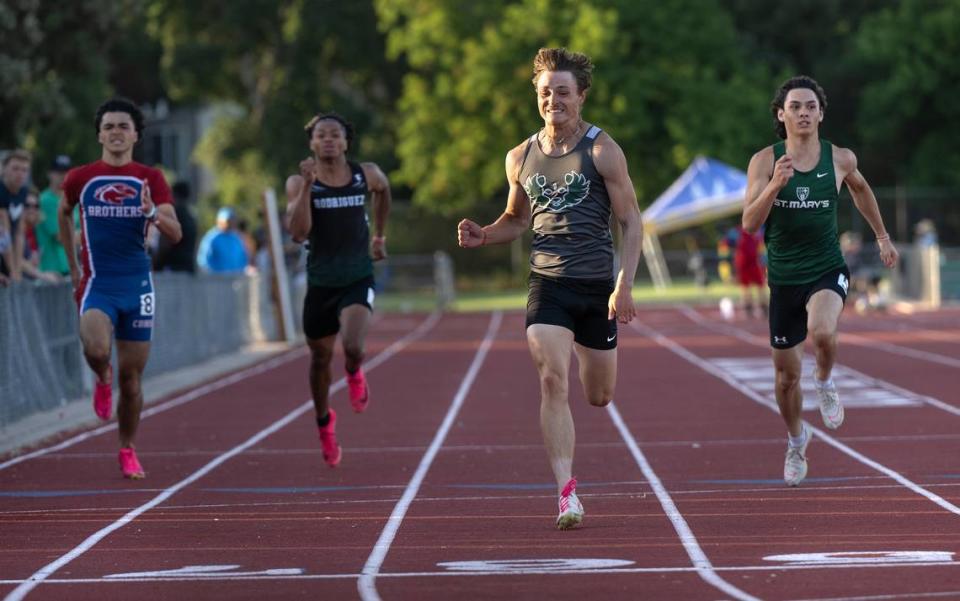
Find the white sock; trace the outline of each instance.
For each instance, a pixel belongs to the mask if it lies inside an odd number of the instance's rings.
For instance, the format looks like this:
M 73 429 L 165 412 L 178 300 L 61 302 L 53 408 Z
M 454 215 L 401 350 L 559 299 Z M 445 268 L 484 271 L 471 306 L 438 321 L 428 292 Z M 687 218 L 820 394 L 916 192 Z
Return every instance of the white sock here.
M 816 386 L 821 389 L 828 388 L 832 388 L 835 386 L 831 375 L 826 381 L 822 381 L 815 377 L 814 378 Z
M 795 437 L 788 432 L 788 443 L 791 448 L 798 448 L 802 447 L 806 439 L 806 429 L 802 428 L 800 436 Z

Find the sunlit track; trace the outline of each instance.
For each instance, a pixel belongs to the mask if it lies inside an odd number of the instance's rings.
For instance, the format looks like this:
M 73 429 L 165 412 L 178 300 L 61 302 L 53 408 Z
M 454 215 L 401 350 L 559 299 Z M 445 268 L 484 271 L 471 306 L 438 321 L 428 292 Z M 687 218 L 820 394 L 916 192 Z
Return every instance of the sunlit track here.
M 499 311 L 492 314 L 489 326 L 473 360 L 459 387 L 441 424 L 400 499 L 393 510 L 371 553 L 365 563 L 357 585 L 360 596 L 364 601 L 374 601 L 381 598 L 375 585 L 383 563 L 409 507 L 416 495 L 439 449 L 443 444 L 450 429 L 492 345 L 503 317 Z
M 271 359 L 222 377 L 164 401 L 146 406 L 141 413 L 142 420 L 185 404 L 242 381 L 265 373 L 285 364 L 308 355 L 308 349 L 304 346 L 299 346 Z M 104 433 L 116 431 L 117 425 L 115 420 L 109 423 L 76 435 L 54 445 L 37 449 L 11 458 L 0 463 L 1 470 L 34 458 L 40 458 L 53 454 Z M 376 325 L 382 327 L 380 314 L 374 314 L 371 320 L 371 326 Z
M 101 540 L 116 530 L 131 522 L 144 513 L 157 506 L 173 495 L 235 456 L 272 434 L 313 408 L 313 400 L 308 400 L 296 409 L 226 453 L 221 455 L 184 479 L 169 487 L 148 502 L 132 510 L 108 526 L 91 535 L 74 549 L 37 571 L 29 578 L 18 586 L 5 597 L 6 601 L 19 601 L 58 570 L 89 550 Z M 433 313 L 412 332 L 391 345 L 366 363 L 366 371 L 371 371 L 400 351 L 411 341 L 415 340 L 431 329 L 440 319 L 440 313 Z M 344 377 L 331 384 L 331 393 L 346 386 Z
M 956 416 L 960 416 L 960 407 L 929 396 L 911 392 L 890 382 L 863 373 L 843 364 L 843 369 L 879 387 L 896 393 L 915 397 L 933 407 Z M 679 311 L 696 323 L 708 329 L 732 336 L 756 346 L 768 347 L 768 343 L 766 339 L 749 333 L 737 328 L 709 321 L 697 312 L 688 307 L 682 306 Z M 682 344 L 679 339 L 674 339 L 677 343 Z
M 953 327 L 933 330 L 913 328 L 902 330 L 890 330 L 889 325 L 885 327 L 874 325 L 869 329 L 870 335 L 863 332 L 851 332 L 843 330 L 839 333 L 841 341 L 873 349 L 884 351 L 888 353 L 952 367 L 960 367 L 960 359 L 939 353 L 913 348 L 894 343 L 925 342 L 945 342 L 960 345 L 960 330 Z M 744 341 L 761 346 L 768 346 L 767 333 L 756 333 L 748 329 L 725 324 L 727 328 L 740 332 L 740 336 Z M 679 310 L 686 316 L 699 323 L 712 323 L 694 308 L 680 305 Z
M 861 346 L 883 350 L 892 354 L 905 357 L 913 358 L 957 368 L 960 367 L 960 359 L 950 357 L 936 353 L 915 349 L 894 344 L 873 338 L 851 333 L 842 333 L 841 340 Z M 951 341 L 960 343 L 960 336 L 954 335 Z
M 698 576 L 708 584 L 733 597 L 742 601 L 753 601 L 757 598 L 719 577 L 712 563 L 700 545 L 696 537 L 688 525 L 685 517 L 680 512 L 638 445 L 635 438 L 622 418 L 615 405 L 612 403 L 607 406 L 607 411 L 645 477 L 650 482 L 659 503 L 671 522 Z
M 754 367 L 732 363 L 766 348 L 766 337 L 726 331 L 722 322 L 714 332 L 671 306 L 640 310 L 638 328 L 621 327 L 621 375 L 617 390 L 618 426 L 607 410 L 587 405 L 578 384 L 571 380 L 571 409 L 576 421 L 578 491 L 588 512 L 581 529 L 555 530 L 556 488 L 546 461 L 537 418 L 538 383 L 524 338 L 522 313 L 508 313 L 490 337 L 491 314 L 446 315 L 429 336 L 404 347 L 403 353 L 373 374 L 374 411 L 367 415 L 341 414 L 341 439 L 348 461 L 334 471 L 322 463 L 308 409 L 287 426 L 232 455 L 236 458 L 170 494 L 185 478 L 249 442 L 247 438 L 297 407 L 306 383 L 300 370 L 265 373 L 208 403 L 189 404 L 160 420 L 168 431 L 144 444 L 143 458 L 157 466 L 145 488 L 130 485 L 100 467 L 112 461 L 109 443 L 95 441 L 41 455 L 0 487 L 0 598 L 18 588 L 36 586 L 29 576 L 93 532 L 128 517 L 127 526 L 90 547 L 67 566 L 50 572 L 29 598 L 143 598 L 267 597 L 362 598 L 363 583 L 374 584 L 371 599 L 565 598 L 569 595 L 668 599 L 863 600 L 948 598 L 958 578 L 960 539 L 952 525 L 957 515 L 929 501 L 959 502 L 960 477 L 946 456 L 960 439 L 949 423 L 922 404 L 867 412 L 843 431 L 842 444 L 856 448 L 867 461 L 886 458 L 891 448 L 912 448 L 890 465 L 929 496 L 847 454 L 817 450 L 812 459 L 817 468 L 799 488 L 787 488 L 778 474 L 784 442 L 769 411 L 757 411 L 756 397 L 714 379 L 722 374 L 760 381 Z M 951 366 L 907 357 L 918 372 L 937 377 Z M 423 320 L 389 318 L 397 338 Z M 882 421 L 887 415 L 908 416 L 909 428 Z M 686 357 L 699 357 L 720 372 L 691 366 Z M 163 502 L 132 516 L 145 503 L 165 494 Z M 339 412 L 348 400 L 341 390 L 334 399 Z M 226 423 L 217 418 L 223 409 L 238 414 Z M 275 389 L 279 405 L 265 404 Z M 946 454 L 930 462 L 934 449 Z
M 781 438 L 767 438 L 765 439 L 719 439 L 707 441 L 697 440 L 653 441 L 644 444 L 650 447 L 688 447 L 693 445 L 730 446 L 754 445 L 759 446 L 782 446 Z M 875 441 L 896 442 L 947 441 L 960 441 L 960 433 L 955 434 L 927 434 L 871 436 L 845 436 L 845 440 L 853 442 L 870 442 Z M 447 445 L 440 449 L 441 453 L 471 451 L 510 452 L 542 449 L 541 445 L 528 444 L 518 445 L 488 444 L 490 445 Z M 421 453 L 428 447 L 424 446 L 370 446 L 368 447 L 350 447 L 351 454 L 410 453 Z M 146 451 L 139 454 L 145 457 L 195 457 L 215 456 L 228 449 L 216 450 Z M 285 449 L 251 449 L 244 454 L 254 456 L 295 456 L 304 455 L 313 456 L 317 453 L 314 448 L 305 448 Z M 115 452 L 72 452 L 70 453 L 50 453 L 43 457 L 48 459 L 114 458 Z M 622 443 L 608 443 L 584 442 L 577 445 L 581 448 L 623 448 Z
M 529 575 L 562 575 L 579 574 L 584 575 L 697 573 L 697 568 L 688 566 L 669 567 L 605 568 L 601 570 L 551 569 L 518 569 L 507 572 L 475 571 L 394 572 L 380 574 L 377 578 L 390 579 L 437 577 L 519 577 Z M 261 580 L 286 581 L 345 579 L 355 579 L 363 577 L 362 573 L 343 573 L 339 574 L 287 574 L 236 577 L 225 575 L 210 575 L 194 577 L 157 577 L 50 579 L 45 584 L 87 584 L 143 582 L 247 581 Z M 839 563 L 831 565 L 771 565 L 715 566 L 714 571 L 723 573 L 756 572 L 816 571 L 825 570 L 860 570 L 934 568 L 957 570 L 960 566 L 960 562 L 917 562 L 913 563 L 883 565 L 855 563 Z M 15 584 L 29 582 L 21 580 L 0 580 L 0 584 Z
M 823 430 L 807 422 L 808 427 L 819 439 L 859 462 L 889 477 L 914 492 L 953 514 L 960 515 L 960 508 L 899 473 L 856 451 Z M 779 409 L 769 400 L 744 387 L 710 364 L 687 350 L 669 338 L 638 321 L 633 323 L 635 329 L 656 340 L 671 351 L 742 392 L 749 398 L 777 413 Z
M 144 408 L 141 414 L 141 419 L 145 419 L 183 405 L 206 395 L 214 391 L 219 390 L 254 376 L 262 374 L 306 355 L 308 350 L 301 346 L 278 357 L 252 367 L 244 369 L 157 404 Z M 0 470 L 71 447 L 79 443 L 108 432 L 117 431 L 117 422 L 112 422 L 74 436 L 54 445 L 38 449 L 12 458 L 0 463 Z

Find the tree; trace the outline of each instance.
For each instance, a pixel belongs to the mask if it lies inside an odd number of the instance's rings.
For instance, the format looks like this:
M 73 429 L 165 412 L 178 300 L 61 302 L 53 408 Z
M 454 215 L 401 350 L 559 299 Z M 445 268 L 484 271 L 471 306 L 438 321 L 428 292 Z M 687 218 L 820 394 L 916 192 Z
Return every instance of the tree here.
M 13 0 L 0 4 L 0 142 L 0 148 L 25 147 L 34 152 L 37 164 L 44 166 L 55 153 L 70 153 L 75 159 L 86 160 L 98 155 L 93 130 L 93 117 L 96 107 L 112 92 L 109 81 L 110 51 L 114 47 L 112 34 L 124 27 L 124 15 L 134 12 L 138 4 L 134 1 L 86 0 L 65 3 L 48 0 Z
M 584 118 L 609 130 L 625 150 L 641 203 L 648 203 L 698 154 L 705 153 L 743 166 L 757 141 L 757 128 L 766 123 L 767 81 L 763 67 L 747 60 L 738 52 L 733 22 L 716 2 L 688 0 L 664 4 L 655 0 L 608 0 L 586 4 L 572 0 L 532 0 L 463 4 L 454 0 L 378 0 L 377 7 L 390 58 L 405 58 L 410 68 L 398 109 L 398 179 L 414 188 L 414 202 L 444 213 L 501 208 L 505 186 L 504 157 L 508 150 L 540 127 L 531 80 L 531 59 L 541 46 L 563 46 L 589 54 L 595 62 L 594 85 L 588 95 Z
M 960 153 L 956 153 L 956 141 L 960 136 L 960 105 L 955 101 L 960 92 L 960 66 L 955 58 L 960 52 L 960 0 L 903 0 L 897 7 L 884 9 L 866 20 L 856 38 L 856 56 L 862 66 L 882 75 L 870 81 L 863 90 L 859 123 L 866 145 L 899 182 L 927 186 L 960 186 Z
M 336 110 L 355 122 L 360 133 L 356 154 L 392 165 L 390 122 L 394 92 L 399 86 L 399 74 L 384 58 L 382 36 L 377 32 L 375 17 L 370 3 L 242 0 L 195 3 L 187 0 L 151 0 L 149 30 L 163 47 L 163 74 L 173 100 L 182 103 L 225 103 L 228 107 L 197 149 L 196 158 L 219 174 L 221 201 L 247 206 L 258 202 L 259 191 L 268 183 L 278 186 L 287 175 L 296 171 L 299 160 L 309 152 L 303 126 L 319 110 Z

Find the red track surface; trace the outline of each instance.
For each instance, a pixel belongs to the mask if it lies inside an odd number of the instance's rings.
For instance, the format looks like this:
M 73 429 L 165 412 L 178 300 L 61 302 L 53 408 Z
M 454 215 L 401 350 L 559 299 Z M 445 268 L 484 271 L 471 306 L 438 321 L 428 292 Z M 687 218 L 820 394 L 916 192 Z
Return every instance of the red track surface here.
M 614 409 L 595 409 L 584 402 L 576 380 L 570 385 L 578 442 L 575 466 L 587 515 L 582 529 L 555 531 L 556 498 L 538 427 L 538 384 L 525 343 L 522 315 L 444 314 L 435 325 L 425 316 L 384 315 L 372 330 L 368 347 L 372 405 L 365 415 L 351 414 L 341 382 L 332 396 L 345 457 L 339 469 L 327 469 L 318 450 L 303 353 L 142 421 L 138 450 L 149 477 L 136 483 L 119 478 L 114 433 L 105 433 L 0 469 L 0 595 L 34 599 L 437 599 L 960 599 L 960 473 L 956 468 L 960 438 L 960 311 L 950 310 L 913 316 L 865 317 L 845 313 L 839 363 L 856 392 L 893 401 L 891 406 L 850 406 L 840 431 L 825 431 L 815 409 L 804 414 L 818 434 L 809 449 L 810 473 L 799 489 L 782 485 L 785 426 L 768 403 L 772 376 L 763 322 L 721 322 L 713 309 L 643 309 L 635 326 L 621 328 L 620 376 Z M 390 346 L 406 336 L 406 347 Z

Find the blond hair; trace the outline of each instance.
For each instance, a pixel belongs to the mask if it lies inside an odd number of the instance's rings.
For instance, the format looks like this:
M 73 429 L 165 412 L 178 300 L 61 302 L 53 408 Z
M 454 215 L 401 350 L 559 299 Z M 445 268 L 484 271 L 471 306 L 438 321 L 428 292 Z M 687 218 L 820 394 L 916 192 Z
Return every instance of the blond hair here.
M 590 58 L 584 54 L 570 51 L 565 48 L 541 48 L 537 53 L 533 61 L 534 71 L 532 82 L 535 87 L 541 73 L 548 71 L 568 71 L 574 76 L 579 92 L 585 91 L 591 87 L 593 65 Z

